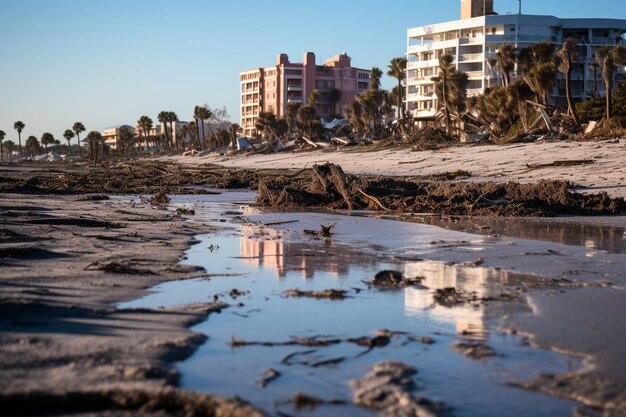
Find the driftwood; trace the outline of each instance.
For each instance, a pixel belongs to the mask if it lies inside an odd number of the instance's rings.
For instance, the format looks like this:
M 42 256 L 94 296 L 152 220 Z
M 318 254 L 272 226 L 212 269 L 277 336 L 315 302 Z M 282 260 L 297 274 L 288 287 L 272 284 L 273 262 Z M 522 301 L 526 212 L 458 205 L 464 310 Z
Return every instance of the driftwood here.
M 596 162 L 593 160 L 588 159 L 584 160 L 560 160 L 554 161 L 550 163 L 536 164 L 526 164 L 526 167 L 530 169 L 538 169 L 551 167 L 574 166 L 592 164 Z

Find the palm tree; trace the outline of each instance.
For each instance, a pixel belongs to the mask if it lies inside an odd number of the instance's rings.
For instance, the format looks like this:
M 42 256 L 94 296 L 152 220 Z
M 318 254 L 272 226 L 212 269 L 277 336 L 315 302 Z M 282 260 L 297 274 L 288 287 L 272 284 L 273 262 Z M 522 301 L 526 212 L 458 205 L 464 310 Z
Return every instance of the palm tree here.
M 362 118 L 363 111 L 361 103 L 356 97 L 344 111 L 345 118 L 350 122 L 353 132 L 358 136 L 362 138 L 365 133 L 365 126 L 363 122 L 363 116 Z
M 398 118 L 404 118 L 404 108 L 403 104 L 404 92 L 402 85 L 406 77 L 407 58 L 403 57 L 394 57 L 390 62 L 388 66 L 388 70 L 387 75 L 391 77 L 396 78 L 398 82 L 397 85 L 398 91 L 397 100 Z
M 202 132 L 201 139 L 202 147 L 206 146 L 205 145 L 205 130 L 204 132 L 205 121 L 210 120 L 214 116 L 213 112 L 209 109 L 207 105 L 202 106 L 196 106 L 194 110 L 194 119 L 201 121 L 201 128 Z
M 168 111 L 170 112 L 167 112 L 167 120 L 170 124 L 170 131 L 172 136 L 176 136 L 175 145 L 178 150 L 179 148 L 179 142 L 177 132 L 174 131 L 174 123 L 179 121 L 178 117 L 176 113 L 172 111 Z
M 99 157 L 100 149 L 102 145 L 102 140 L 103 140 L 102 136 L 99 132 L 95 131 L 91 131 L 87 136 L 87 141 L 89 145 L 90 157 L 93 161 L 95 166 L 99 161 Z
M 14 128 L 18 133 L 19 152 L 20 156 L 22 153 L 21 134 L 21 133 L 25 127 L 25 123 L 21 121 L 16 121 L 14 124 Z
M 439 111 L 443 111 L 444 121 L 448 135 L 452 135 L 451 128 L 451 115 L 454 114 L 459 118 L 466 109 L 467 95 L 467 87 L 469 83 L 468 77 L 466 73 L 457 71 L 454 62 L 454 58 L 450 55 L 442 55 L 439 59 L 439 76 L 431 78 L 435 83 L 435 91 L 438 101 Z
M 48 144 L 49 145 L 53 145 L 55 140 L 53 135 L 49 132 L 46 132 L 42 135 L 41 142 L 45 147 L 46 153 L 47 151 Z
M 593 90 L 592 97 L 595 99 L 599 98 L 598 97 L 597 80 L 598 82 L 597 76 L 597 72 L 599 68 L 599 63 L 594 60 L 589 64 L 593 71 Z
M 558 59 L 558 70 L 565 75 L 566 91 L 566 96 L 568 107 L 567 111 L 573 118 L 576 123 L 578 123 L 578 119 L 572 102 L 571 87 L 571 75 L 574 63 L 579 59 L 578 48 L 578 41 L 574 38 L 569 38 L 564 41 L 562 47 L 557 53 Z
M 548 41 L 542 41 L 527 48 L 520 50 L 518 56 L 518 67 L 528 85 L 533 92 L 537 101 L 542 104 L 547 105 L 553 89 L 557 71 L 558 71 L 555 61 L 556 57 L 556 48 L 554 44 Z
M 6 134 L 4 131 L 0 130 L 0 161 L 4 160 L 3 159 L 3 155 L 4 153 L 2 141 L 5 139 Z
M 369 87 L 377 91 L 380 87 L 380 81 L 383 74 L 381 70 L 377 67 L 373 67 L 371 71 L 370 78 L 371 82 Z
M 611 47 L 606 46 L 598 48 L 596 51 L 596 59 L 601 68 L 603 80 L 605 84 L 606 92 L 606 116 L 607 120 L 611 118 L 612 114 L 612 86 L 615 73 L 621 67 L 626 66 L 626 47 L 622 45 Z
M 336 108 L 338 103 L 340 102 L 342 95 L 341 90 L 340 90 L 336 88 L 332 88 L 329 92 L 328 95 L 328 99 L 333 109 L 334 116 L 338 115 L 337 114 Z
M 70 141 L 75 135 L 73 131 L 70 129 L 68 129 L 63 133 L 63 137 L 67 140 L 68 144 L 69 152 L 70 156 L 72 154 L 71 150 L 71 146 Z
M 34 136 L 30 135 L 27 139 L 25 143 L 25 147 L 26 149 L 30 154 L 31 158 L 34 158 L 36 152 L 37 153 L 38 153 L 40 149 L 40 145 L 38 139 Z
M 144 136 L 144 140 L 146 144 L 146 148 L 148 145 L 148 139 L 150 132 L 153 127 L 153 121 L 149 116 L 143 115 L 142 115 L 137 122 L 140 127 L 142 131 Z
M 451 132 L 451 122 L 449 101 L 451 77 L 455 71 L 454 58 L 450 55 L 442 55 L 439 59 L 439 76 L 431 78 L 436 84 L 436 89 L 439 107 L 444 109 L 446 131 L 450 136 Z
M 4 147 L 5 148 L 7 153 L 8 153 L 9 158 L 9 162 L 11 162 L 12 157 L 12 153 L 15 151 L 16 147 L 15 143 L 11 140 L 9 140 L 5 142 Z
M 241 126 L 236 123 L 232 123 L 228 130 L 229 130 L 230 135 L 231 143 L 232 148 L 236 150 L 237 148 L 237 142 L 238 132 Z
M 509 87 L 511 80 L 511 72 L 515 69 L 517 54 L 517 50 L 515 46 L 511 44 L 505 44 L 500 47 L 496 54 L 496 66 L 501 74 L 502 76 L 504 86 Z
M 468 101 L 468 106 L 472 114 L 496 136 L 500 136 L 505 135 L 515 121 L 514 115 L 516 108 L 516 98 L 511 89 L 503 86 L 493 88 L 489 88 L 485 90 L 484 94 L 472 97 Z
M 169 112 L 165 111 L 161 111 L 158 115 L 157 118 L 163 127 L 166 141 L 169 147 L 170 142 L 168 134 L 168 126 L 167 128 L 168 116 Z
M 82 155 L 82 152 L 80 144 L 80 133 L 84 132 L 86 130 L 84 125 L 80 122 L 75 122 L 72 128 L 77 137 L 78 147 L 79 151 L 79 155 Z

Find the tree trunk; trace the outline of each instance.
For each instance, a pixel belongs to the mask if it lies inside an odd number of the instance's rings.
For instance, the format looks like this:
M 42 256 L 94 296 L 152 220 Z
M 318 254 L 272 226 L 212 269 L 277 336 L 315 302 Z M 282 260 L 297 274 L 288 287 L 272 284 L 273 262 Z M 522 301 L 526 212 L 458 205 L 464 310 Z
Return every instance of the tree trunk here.
M 69 155 L 71 156 L 72 154 L 70 142 L 69 138 L 67 141 L 68 141 Z
M 442 95 L 444 110 L 446 127 L 446 131 L 449 136 L 451 136 L 451 123 L 450 114 L 447 101 L 447 74 L 442 74 L 443 78 L 442 79 Z
M 598 98 L 597 89 L 597 67 L 595 67 L 593 68 L 594 72 L 594 76 L 593 93 L 593 98 L 596 99 Z
M 79 155 L 82 159 L 82 151 L 80 143 L 80 136 L 78 132 L 77 135 L 77 141 L 79 153 Z
M 398 79 L 398 117 L 399 119 L 403 119 L 404 114 L 404 110 L 402 104 L 402 100 L 403 96 L 402 91 L 402 86 L 401 79 Z
M 612 113 L 612 93 L 610 80 L 608 83 L 605 79 L 606 85 L 606 117 L 608 121 L 611 117 Z
M 21 136 L 21 132 L 18 131 L 18 137 L 19 149 L 19 153 L 21 157 L 22 155 L 22 151 Z
M 576 123 L 578 124 L 578 118 L 576 114 L 575 109 L 572 102 L 571 89 L 571 71 L 572 73 L 571 66 L 566 73 L 566 97 L 568 105 L 568 114 L 572 114 L 571 115 Z
M 204 123 L 204 119 L 201 119 L 202 135 L 201 141 L 202 145 L 203 150 L 204 149 L 206 148 L 205 139 Z

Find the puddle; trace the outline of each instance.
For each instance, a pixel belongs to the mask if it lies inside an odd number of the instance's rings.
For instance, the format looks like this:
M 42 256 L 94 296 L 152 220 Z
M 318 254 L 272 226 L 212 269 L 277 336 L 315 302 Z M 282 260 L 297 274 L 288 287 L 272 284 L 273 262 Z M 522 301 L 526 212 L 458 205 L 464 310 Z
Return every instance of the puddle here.
M 166 283 L 157 287 L 152 294 L 119 307 L 156 307 L 222 300 L 231 306 L 192 329 L 210 337 L 191 358 L 179 364 L 184 388 L 244 398 L 271 415 L 371 416 L 377 413 L 353 406 L 349 381 L 364 376 L 376 362 L 393 359 L 417 367 L 415 395 L 446 403 L 456 416 L 570 415 L 575 403 L 510 387 L 507 383 L 527 380 L 541 373 L 560 373 L 580 369 L 581 360 L 528 346 L 522 337 L 496 331 L 500 318 L 515 311 L 531 311 L 521 295 L 547 282 L 536 275 L 558 277 L 592 259 L 594 270 L 577 274 L 580 279 L 599 280 L 615 277 L 621 270 L 611 255 L 581 247 L 471 235 L 428 226 L 374 219 L 311 213 L 259 214 L 240 205 L 229 204 L 227 196 L 214 203 L 194 206 L 198 215 L 225 228 L 218 233 L 199 236 L 200 242 L 187 251 L 185 263 L 205 266 L 211 278 Z M 371 288 L 365 282 L 383 269 L 399 270 L 406 276 L 423 276 L 422 285 L 390 291 Z M 480 298 L 501 297 L 504 290 L 514 296 L 505 301 L 473 302 L 447 307 L 433 303 L 436 289 L 454 286 L 459 292 Z M 296 337 L 317 337 L 339 338 L 345 342 L 322 347 L 288 346 L 231 346 L 231 341 L 284 342 Z M 364 354 L 365 348 L 344 340 L 368 336 L 380 328 L 403 332 L 385 345 Z M 311 410 L 294 410 L 291 404 L 281 404 L 298 392 L 327 399 L 345 400 L 347 405 L 323 405 Z M 498 355 L 477 362 L 462 355 L 453 349 L 456 343 L 476 340 L 492 347 Z M 349 297 L 341 301 L 284 297 L 284 290 L 295 289 L 310 291 L 342 288 Z M 332 239 L 319 239 L 304 235 L 302 229 L 315 229 L 334 221 L 337 233 Z M 257 382 L 270 367 L 282 375 L 262 388 Z M 177 198 L 176 203 L 198 202 L 198 196 Z M 277 230 L 259 225 L 278 222 Z M 434 340 L 430 345 L 419 341 L 422 336 Z M 244 223 L 243 214 L 255 224 Z M 243 196 L 236 201 L 250 201 Z

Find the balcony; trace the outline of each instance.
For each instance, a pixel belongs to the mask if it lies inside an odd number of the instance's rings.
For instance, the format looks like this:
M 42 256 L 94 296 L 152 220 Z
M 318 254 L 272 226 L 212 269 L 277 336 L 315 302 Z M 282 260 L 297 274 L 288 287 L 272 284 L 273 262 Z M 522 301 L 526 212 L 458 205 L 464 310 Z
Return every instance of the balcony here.
M 615 38 L 609 37 L 592 37 L 591 42 L 594 45 L 615 45 Z
M 462 62 L 469 61 L 482 61 L 484 56 L 482 53 L 476 53 L 472 54 L 460 54 L 459 57 L 459 61 L 464 61 Z
M 459 44 L 463 45 L 470 44 L 479 44 L 484 42 L 486 37 L 482 36 L 477 36 L 475 37 L 463 37 L 459 38 Z
M 483 71 L 466 71 L 466 75 L 467 74 L 469 79 L 480 79 L 484 78 L 484 74 L 485 75 Z
M 287 91 L 302 91 L 303 87 L 302 84 L 288 84 L 287 87 Z

